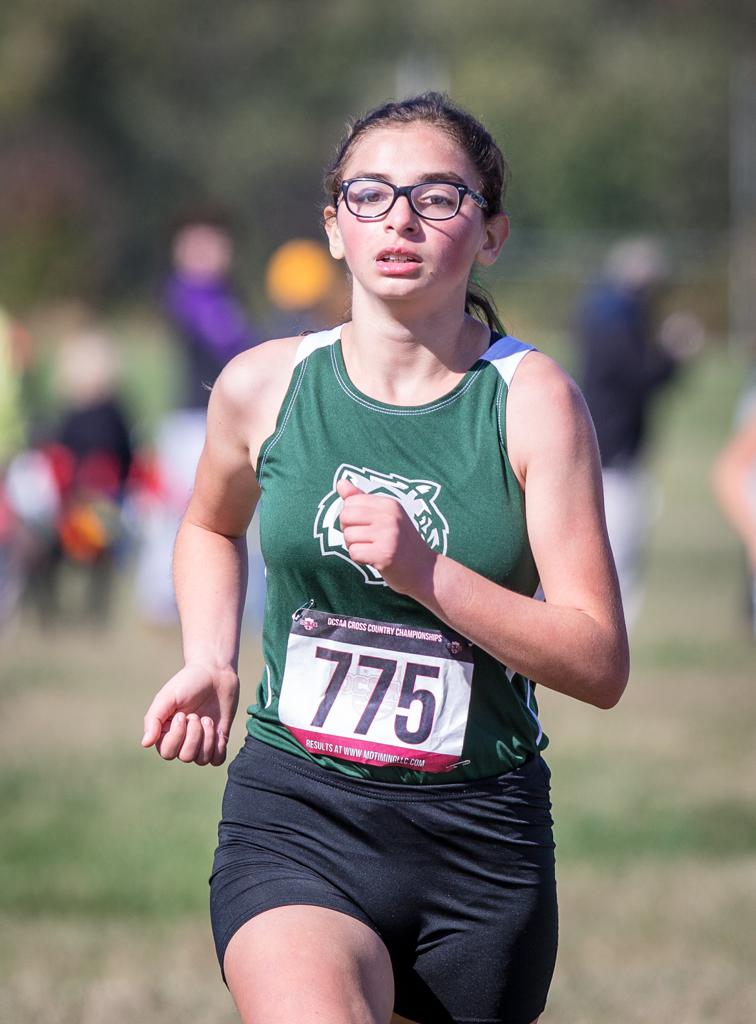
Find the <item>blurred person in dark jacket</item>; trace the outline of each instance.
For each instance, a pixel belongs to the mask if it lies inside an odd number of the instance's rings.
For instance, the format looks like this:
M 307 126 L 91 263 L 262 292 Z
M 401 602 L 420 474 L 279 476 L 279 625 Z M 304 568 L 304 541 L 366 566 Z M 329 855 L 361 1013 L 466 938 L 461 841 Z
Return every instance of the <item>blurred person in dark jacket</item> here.
M 650 422 L 656 397 L 676 376 L 681 365 L 702 347 L 704 330 L 693 315 L 676 311 L 661 319 L 658 306 L 669 281 L 669 265 L 663 249 L 654 239 L 638 238 L 618 242 L 607 254 L 602 278 L 588 288 L 579 306 L 576 330 L 580 356 L 579 380 L 596 428 L 601 458 L 607 526 L 619 577 L 627 625 L 635 623 L 642 603 L 642 562 L 653 514 L 654 492 L 647 468 Z
M 108 619 L 120 543 L 124 535 L 121 513 L 133 459 L 130 420 L 117 392 L 118 360 L 113 340 L 102 330 L 85 328 L 60 342 L 55 359 L 55 386 L 63 404 L 58 418 L 26 456 L 40 473 L 43 458 L 56 490 L 56 499 L 49 507 L 55 514 L 45 530 L 39 515 L 36 519 L 38 542 L 29 577 L 29 593 L 44 623 L 75 613 L 101 623 Z M 61 570 L 65 565 L 78 567 L 85 579 L 85 596 L 82 608 L 65 607 L 61 590 Z M 28 487 L 39 488 L 32 475 Z

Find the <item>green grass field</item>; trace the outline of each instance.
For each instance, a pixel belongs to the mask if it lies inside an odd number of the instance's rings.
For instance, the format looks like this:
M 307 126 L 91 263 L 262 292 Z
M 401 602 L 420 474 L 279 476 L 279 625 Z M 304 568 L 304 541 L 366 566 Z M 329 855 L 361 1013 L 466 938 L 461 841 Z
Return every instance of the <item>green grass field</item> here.
M 634 638 L 632 682 L 618 709 L 603 713 L 551 693 L 541 694 L 542 716 L 552 740 L 549 756 L 554 778 L 561 906 L 561 950 L 545 1024 L 631 1024 L 673 1020 L 685 1024 L 751 1024 L 756 1018 L 756 977 L 753 970 L 756 899 L 756 650 L 742 618 L 743 571 L 738 546 L 713 505 L 708 480 L 712 457 L 727 433 L 743 365 L 721 352 L 707 354 L 666 401 L 657 439 L 656 473 L 663 495 L 650 558 L 646 604 Z M 2 714 L 0 808 L 0 1022 L 11 1024 L 110 1024 L 114 1022 L 228 1024 L 237 1018 L 215 965 L 206 910 L 206 883 L 225 771 L 163 763 L 139 747 L 142 714 L 153 692 L 178 667 L 178 634 L 153 632 L 139 624 L 126 588 L 116 624 L 99 634 L 78 626 L 43 635 L 25 619 L 0 636 L 0 707 Z M 259 662 L 256 637 L 245 636 L 242 664 L 244 698 L 252 695 Z

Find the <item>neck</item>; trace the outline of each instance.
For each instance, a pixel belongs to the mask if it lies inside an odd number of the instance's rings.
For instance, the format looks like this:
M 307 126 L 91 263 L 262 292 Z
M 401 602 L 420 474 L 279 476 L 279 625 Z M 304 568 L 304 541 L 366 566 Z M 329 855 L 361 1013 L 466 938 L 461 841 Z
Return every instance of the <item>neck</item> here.
M 356 387 L 378 400 L 401 405 L 423 404 L 436 399 L 452 388 L 488 347 L 490 334 L 487 327 L 466 314 L 458 301 L 428 313 L 411 309 L 407 304 L 378 302 L 356 290 L 353 299 L 353 317 L 342 333 L 342 348 L 349 375 Z

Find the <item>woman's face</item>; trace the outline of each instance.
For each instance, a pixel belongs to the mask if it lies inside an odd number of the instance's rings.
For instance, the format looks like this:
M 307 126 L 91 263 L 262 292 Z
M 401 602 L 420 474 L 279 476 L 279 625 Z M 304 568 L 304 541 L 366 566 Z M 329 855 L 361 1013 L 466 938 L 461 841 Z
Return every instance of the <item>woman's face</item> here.
M 501 214 L 486 220 L 480 208 L 466 195 L 456 216 L 449 220 L 432 222 L 421 218 L 412 210 L 406 197 L 400 197 L 386 214 L 375 219 L 361 219 L 350 213 L 343 201 L 325 211 L 325 223 L 333 257 L 345 259 L 353 277 L 355 287 L 387 301 L 464 294 L 471 269 L 475 263 L 493 263 L 507 235 L 507 218 Z M 405 126 L 373 129 L 357 143 L 345 166 L 343 179 L 362 177 L 383 179 L 399 187 L 433 179 L 459 182 L 477 191 L 482 187 L 475 169 L 464 150 L 445 132 L 429 124 L 417 123 Z

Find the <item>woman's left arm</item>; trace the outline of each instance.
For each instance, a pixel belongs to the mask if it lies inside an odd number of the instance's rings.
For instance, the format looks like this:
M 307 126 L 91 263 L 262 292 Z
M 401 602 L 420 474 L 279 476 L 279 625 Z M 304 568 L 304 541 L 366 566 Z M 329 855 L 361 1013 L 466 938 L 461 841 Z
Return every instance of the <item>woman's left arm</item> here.
M 580 391 L 571 379 L 547 357 L 535 351 L 522 360 L 512 383 L 507 402 L 507 450 L 524 492 L 528 533 L 546 602 L 512 592 L 426 546 L 396 502 L 346 490 L 342 522 L 352 558 L 376 565 L 390 586 L 416 599 L 442 620 L 510 668 L 540 684 L 602 708 L 614 707 L 624 691 L 629 671 L 628 645 L 615 568 L 606 532 L 598 451 L 592 423 Z

